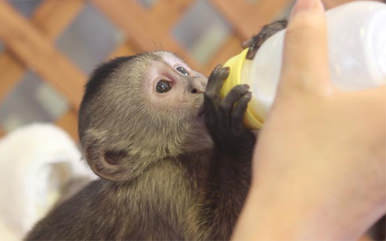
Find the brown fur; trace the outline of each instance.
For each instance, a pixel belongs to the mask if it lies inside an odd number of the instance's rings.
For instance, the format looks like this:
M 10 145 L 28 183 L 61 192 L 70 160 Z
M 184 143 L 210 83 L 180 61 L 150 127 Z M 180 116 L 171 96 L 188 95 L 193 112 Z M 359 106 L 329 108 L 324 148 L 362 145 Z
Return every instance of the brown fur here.
M 116 60 L 96 71 L 88 84 L 79 115 L 79 134 L 86 159 L 91 167 L 102 179 L 91 183 L 85 188 L 50 212 L 47 217 L 40 221 L 28 235 L 26 240 L 229 240 L 230 236 L 248 190 L 250 179 L 250 163 L 254 136 L 245 148 L 246 155 L 237 155 L 238 149 L 234 150 L 235 157 L 229 155 L 233 150 L 233 146 L 227 146 L 225 151 L 218 149 L 205 128 L 204 121 L 198 118 L 204 100 L 203 95 L 193 95 L 189 101 L 181 104 L 183 108 L 169 108 L 152 104 L 147 97 L 145 84 L 146 74 L 153 63 L 163 61 L 158 53 L 147 53 L 126 59 Z M 187 82 L 193 81 L 191 77 L 184 77 Z

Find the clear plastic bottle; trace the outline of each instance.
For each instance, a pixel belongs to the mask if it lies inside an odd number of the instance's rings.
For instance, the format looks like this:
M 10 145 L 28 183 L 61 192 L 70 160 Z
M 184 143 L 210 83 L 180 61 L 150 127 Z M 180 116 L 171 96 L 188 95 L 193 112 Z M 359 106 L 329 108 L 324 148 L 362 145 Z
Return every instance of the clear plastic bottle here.
M 328 32 L 328 45 L 331 79 L 338 88 L 349 91 L 370 88 L 386 84 L 386 4 L 369 1 L 360 1 L 346 4 L 330 10 L 326 12 Z M 224 84 L 222 91 L 223 97 L 234 86 L 238 84 L 249 84 L 253 97 L 249 104 L 245 118 L 246 125 L 254 129 L 260 128 L 273 102 L 280 76 L 283 45 L 285 30 L 281 30 L 265 41 L 256 54 L 253 60 L 244 59 L 248 50 L 243 51 L 238 55 L 228 60 L 225 65 L 231 68 L 230 75 Z

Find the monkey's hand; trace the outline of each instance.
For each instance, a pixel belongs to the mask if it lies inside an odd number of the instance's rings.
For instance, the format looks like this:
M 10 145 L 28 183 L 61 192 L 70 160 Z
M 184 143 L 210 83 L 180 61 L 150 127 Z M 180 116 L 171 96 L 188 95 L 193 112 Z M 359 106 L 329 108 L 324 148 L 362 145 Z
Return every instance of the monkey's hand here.
M 239 85 L 234 87 L 223 100 L 220 96 L 220 91 L 226 78 L 229 74 L 229 68 L 222 68 L 219 64 L 210 75 L 204 96 L 204 110 L 206 126 L 214 142 L 216 148 L 220 151 L 225 154 L 238 156 L 244 152 L 248 151 L 253 148 L 255 141 L 255 136 L 252 131 L 246 128 L 243 123 L 244 116 L 248 103 L 251 98 L 251 93 L 248 85 Z
M 261 46 L 266 40 L 277 32 L 287 27 L 287 20 L 281 20 L 265 25 L 259 33 L 248 40 L 242 43 L 242 47 L 245 48 L 249 48 L 248 51 L 246 58 L 249 59 L 253 59 L 256 53 Z

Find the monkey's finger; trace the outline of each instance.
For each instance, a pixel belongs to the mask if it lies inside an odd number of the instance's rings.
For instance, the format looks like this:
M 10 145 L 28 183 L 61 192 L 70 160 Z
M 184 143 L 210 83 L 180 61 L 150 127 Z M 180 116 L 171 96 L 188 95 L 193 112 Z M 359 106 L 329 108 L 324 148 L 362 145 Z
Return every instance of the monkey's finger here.
M 215 74 L 214 79 L 214 81 L 213 90 L 216 97 L 219 98 L 220 98 L 220 92 L 223 86 L 224 82 L 227 78 L 229 74 L 230 70 L 229 67 L 223 67 L 219 69 L 218 70 Z
M 231 115 L 234 104 L 238 102 L 242 96 L 244 96 L 247 92 L 248 94 L 249 86 L 245 84 L 243 85 L 238 85 L 232 88 L 231 90 L 224 99 L 220 105 L 223 110 Z
M 204 94 L 204 100 L 203 109 L 204 113 L 206 113 L 214 111 L 216 108 L 216 104 L 213 98 Z
M 255 55 L 260 48 L 266 40 L 279 31 L 285 29 L 287 25 L 287 21 L 285 20 L 281 20 L 265 25 L 259 33 L 243 43 L 242 45 L 244 48 L 249 47 L 246 58 L 249 59 L 253 59 Z
M 297 95 L 297 91 L 316 91 L 318 92 L 330 90 L 328 57 L 327 46 L 327 34 L 326 19 L 323 5 L 320 0 L 298 0 L 291 14 L 291 19 L 286 32 L 284 48 L 282 73 L 278 91 L 279 96 L 284 90 L 289 94 L 293 94 Z
M 218 73 L 222 67 L 222 65 L 220 64 L 218 65 L 217 65 L 211 73 L 208 79 L 207 88 L 207 92 L 214 88 L 213 86 L 214 86 L 216 81 L 217 77 L 216 77 Z
M 233 111 L 231 115 L 232 120 L 232 124 L 237 128 L 241 128 L 243 125 L 243 121 L 246 110 L 248 106 L 248 104 L 252 97 L 252 93 L 248 91 L 248 92 L 243 95 L 238 102 Z
M 205 121 L 208 128 L 209 127 L 214 126 L 218 121 L 218 115 L 219 109 L 215 102 L 212 98 L 208 98 L 206 95 L 204 98 L 204 108 L 203 112 Z
M 258 49 L 257 45 L 253 45 L 250 47 L 249 48 L 247 52 L 246 59 L 252 60 L 255 56 L 258 50 Z
M 253 37 L 249 39 L 243 42 L 242 42 L 241 46 L 243 47 L 241 48 L 247 48 L 251 46 L 254 41 L 254 37 Z
M 208 81 L 207 91 L 207 95 L 208 95 L 214 98 L 219 98 L 220 96 L 220 91 L 226 78 L 228 77 L 229 73 L 229 67 L 223 67 L 220 65 L 218 66 L 217 66 L 211 74 Z
M 283 20 L 279 20 L 272 23 L 264 26 L 262 31 L 263 31 L 266 36 L 267 34 L 267 38 L 271 37 L 273 35 L 277 32 L 287 27 L 288 23 L 288 21 L 284 19 Z

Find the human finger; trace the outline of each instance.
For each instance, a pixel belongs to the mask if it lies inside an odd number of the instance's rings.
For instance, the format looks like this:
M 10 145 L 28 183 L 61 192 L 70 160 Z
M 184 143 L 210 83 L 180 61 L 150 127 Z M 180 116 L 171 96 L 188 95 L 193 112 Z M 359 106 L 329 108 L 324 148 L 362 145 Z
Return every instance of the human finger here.
M 294 89 L 301 90 L 323 92 L 330 89 L 329 75 L 327 33 L 326 19 L 323 5 L 320 0 L 297 0 L 297 1 L 292 11 L 285 38 L 283 57 L 283 63 L 281 81 L 279 85 L 279 94 L 289 87 L 292 94 Z

